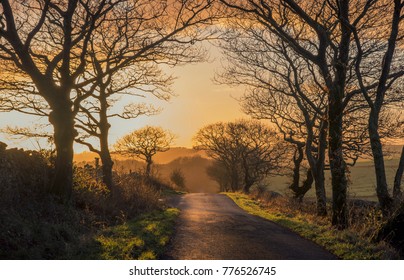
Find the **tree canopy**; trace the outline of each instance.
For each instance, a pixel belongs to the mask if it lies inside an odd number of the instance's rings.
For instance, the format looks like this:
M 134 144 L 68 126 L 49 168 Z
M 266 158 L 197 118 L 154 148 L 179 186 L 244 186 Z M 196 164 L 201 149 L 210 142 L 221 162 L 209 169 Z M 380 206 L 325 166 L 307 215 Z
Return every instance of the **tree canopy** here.
M 170 149 L 170 147 L 173 143 L 175 136 L 170 132 L 160 127 L 147 126 L 140 129 L 134 131 L 126 135 L 117 141 L 114 146 L 116 152 L 122 154 L 135 157 L 144 160 L 146 163 L 146 176 L 150 178 L 151 166 L 153 162 L 152 158 L 159 152 L 164 152 Z
M 221 122 L 212 124 L 201 128 L 194 137 L 194 148 L 200 150 L 205 150 L 214 159 L 223 166 L 229 179 L 230 185 L 226 187 L 234 191 L 241 190 L 248 193 L 252 186 L 271 174 L 278 174 L 284 163 L 287 156 L 287 146 L 279 138 L 274 130 L 258 121 L 248 120 L 241 120 L 239 121 L 225 123 Z M 223 180 L 219 183 L 223 184 Z

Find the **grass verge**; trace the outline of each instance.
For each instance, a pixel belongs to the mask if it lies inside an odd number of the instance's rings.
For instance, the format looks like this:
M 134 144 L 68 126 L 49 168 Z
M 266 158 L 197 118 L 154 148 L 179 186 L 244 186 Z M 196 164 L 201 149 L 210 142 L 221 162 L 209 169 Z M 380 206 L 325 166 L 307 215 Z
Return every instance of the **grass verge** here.
M 92 259 L 123 260 L 132 259 L 149 260 L 158 259 L 164 252 L 166 246 L 167 246 L 173 232 L 175 221 L 179 214 L 179 210 L 175 208 L 169 208 L 164 210 L 156 210 L 142 215 L 121 225 L 106 228 L 96 235 L 88 249 L 83 255 Z
M 333 228 L 330 223 L 325 220 L 327 219 L 315 218 L 320 220 L 316 223 L 313 218 L 303 213 L 297 214 L 280 211 L 269 207 L 265 207 L 255 200 L 251 199 L 248 195 L 237 193 L 224 193 L 228 196 L 240 207 L 249 213 L 269 220 L 277 223 L 320 245 L 337 256 L 342 259 L 358 259 L 362 260 L 375 259 L 394 259 L 398 258 L 397 253 L 389 246 L 385 242 L 377 243 L 373 243 L 368 238 L 364 238 L 352 230 L 339 231 Z

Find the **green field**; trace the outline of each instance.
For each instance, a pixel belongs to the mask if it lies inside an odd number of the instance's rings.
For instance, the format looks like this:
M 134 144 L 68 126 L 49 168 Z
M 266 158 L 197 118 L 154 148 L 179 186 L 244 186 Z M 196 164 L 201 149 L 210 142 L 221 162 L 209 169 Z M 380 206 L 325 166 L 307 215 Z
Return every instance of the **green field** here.
M 349 171 L 349 187 L 348 191 L 351 198 L 365 199 L 377 201 L 375 189 L 376 181 L 373 163 L 369 161 L 370 162 L 359 162 L 354 167 L 350 167 Z M 278 176 L 276 177 L 272 177 L 268 179 L 268 188 L 273 191 L 279 192 L 284 194 L 289 192 L 288 187 L 291 180 L 288 176 Z M 398 159 L 386 160 L 386 169 L 389 187 L 392 188 L 395 174 L 398 164 Z M 326 187 L 327 197 L 331 197 L 331 185 L 330 172 L 326 170 Z M 306 197 L 315 197 L 314 187 L 307 193 Z

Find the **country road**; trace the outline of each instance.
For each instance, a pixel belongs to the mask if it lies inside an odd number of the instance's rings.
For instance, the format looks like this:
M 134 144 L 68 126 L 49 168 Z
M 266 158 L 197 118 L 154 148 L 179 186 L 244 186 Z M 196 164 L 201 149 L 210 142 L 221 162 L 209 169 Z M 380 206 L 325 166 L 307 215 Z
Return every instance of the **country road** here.
M 197 259 L 202 260 L 217 259 L 221 260 L 254 259 L 262 260 L 267 259 L 295 259 L 299 260 L 310 259 L 337 259 L 336 257 L 319 246 L 274 223 L 249 214 L 240 208 L 227 196 L 219 194 L 210 194 L 194 193 L 172 198 L 170 205 L 182 209 L 175 234 L 165 258 L 185 260 Z

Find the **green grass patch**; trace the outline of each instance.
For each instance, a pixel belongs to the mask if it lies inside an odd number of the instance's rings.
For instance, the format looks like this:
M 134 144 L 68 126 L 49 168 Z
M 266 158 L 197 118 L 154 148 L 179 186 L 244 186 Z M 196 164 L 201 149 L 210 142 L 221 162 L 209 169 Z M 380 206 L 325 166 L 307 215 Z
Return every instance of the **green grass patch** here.
M 342 259 L 359 259 L 363 260 L 374 259 L 386 259 L 397 258 L 396 252 L 384 243 L 372 243 L 369 239 L 363 238 L 358 234 L 349 230 L 339 231 L 333 228 L 330 223 L 323 223 L 316 224 L 311 217 L 308 217 L 304 214 L 293 214 L 272 209 L 268 207 L 264 207 L 257 201 L 251 199 L 248 195 L 237 193 L 224 193 L 228 196 L 241 208 L 249 213 L 269 220 L 277 223 L 320 245 L 337 256 Z
M 92 243 L 85 254 L 86 258 L 95 259 L 118 260 L 136 259 L 143 260 L 150 260 L 157 259 L 163 254 L 173 232 L 175 221 L 179 214 L 179 210 L 175 208 L 168 208 L 168 209 L 150 212 L 142 215 L 121 225 L 106 228 L 96 235 Z

